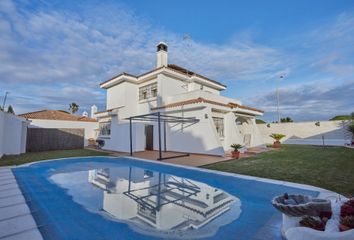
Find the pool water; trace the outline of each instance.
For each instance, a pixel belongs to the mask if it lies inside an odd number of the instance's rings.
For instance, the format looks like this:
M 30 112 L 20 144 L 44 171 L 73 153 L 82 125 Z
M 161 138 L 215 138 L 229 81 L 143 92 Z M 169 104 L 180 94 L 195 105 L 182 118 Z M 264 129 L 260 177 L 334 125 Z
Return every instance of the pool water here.
M 281 225 L 281 214 L 274 209 L 270 202 L 272 198 L 285 192 L 318 196 L 317 192 L 305 190 L 231 176 L 209 171 L 187 168 L 128 158 L 92 157 L 88 158 L 75 158 L 37 163 L 28 166 L 12 169 L 23 192 L 41 232 L 45 239 L 224 239 L 281 239 L 280 229 Z

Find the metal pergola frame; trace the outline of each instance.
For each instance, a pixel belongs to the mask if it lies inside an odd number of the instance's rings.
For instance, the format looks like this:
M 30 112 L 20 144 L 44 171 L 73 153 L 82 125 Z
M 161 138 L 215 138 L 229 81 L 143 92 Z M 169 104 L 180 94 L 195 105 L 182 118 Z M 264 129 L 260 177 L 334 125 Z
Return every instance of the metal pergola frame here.
M 161 114 L 161 112 L 157 112 L 155 113 L 146 114 L 142 115 L 132 116 L 128 118 L 130 126 L 129 130 L 130 134 L 130 156 L 134 155 L 133 154 L 133 144 L 132 123 L 133 121 L 154 122 L 158 122 L 158 132 L 159 154 L 159 158 L 156 160 L 161 160 L 180 157 L 189 156 L 189 153 L 186 154 L 167 157 L 162 157 L 162 152 L 161 129 L 161 122 L 163 123 L 164 147 L 164 152 L 168 151 L 167 150 L 166 143 L 166 123 L 177 123 L 177 124 L 181 123 L 182 124 L 187 123 L 194 124 L 200 121 L 194 117 L 181 117 L 173 116 L 165 114 Z

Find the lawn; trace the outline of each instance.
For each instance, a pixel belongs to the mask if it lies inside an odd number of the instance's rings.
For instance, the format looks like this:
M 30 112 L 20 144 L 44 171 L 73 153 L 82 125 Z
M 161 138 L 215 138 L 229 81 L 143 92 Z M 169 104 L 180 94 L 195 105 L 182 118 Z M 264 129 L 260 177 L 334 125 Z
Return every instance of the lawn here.
M 283 145 L 281 150 L 264 153 L 248 158 L 230 161 L 204 166 L 204 168 L 255 176 L 281 180 L 312 185 L 320 187 L 340 193 L 348 197 L 354 197 L 354 149 L 339 147 L 329 147 L 323 148 L 318 146 L 298 145 Z
M 0 160 L 0 166 L 14 165 L 18 165 L 26 163 L 44 160 L 60 158 L 72 157 L 85 156 L 104 156 L 109 155 L 108 153 L 96 151 L 95 150 L 83 149 L 75 149 L 73 150 L 62 150 L 52 151 L 36 152 L 26 153 L 19 155 L 13 155 L 3 156 Z

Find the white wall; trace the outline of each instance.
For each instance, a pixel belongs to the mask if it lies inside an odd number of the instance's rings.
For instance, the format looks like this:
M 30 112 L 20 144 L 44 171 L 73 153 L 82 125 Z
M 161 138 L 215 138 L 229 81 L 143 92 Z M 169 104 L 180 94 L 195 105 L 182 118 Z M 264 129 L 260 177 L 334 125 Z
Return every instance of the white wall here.
M 24 153 L 26 149 L 26 145 L 27 129 L 28 122 L 24 119 L 16 116 L 12 114 L 5 113 L 0 110 L 0 158 L 4 154 L 17 154 Z
M 197 153 L 204 154 L 217 155 L 221 156 L 224 155 L 224 150 L 221 142 L 217 134 L 211 115 L 211 109 L 206 107 L 200 109 L 186 109 L 184 112 L 184 117 L 196 117 L 200 121 L 192 125 L 188 126 L 190 124 L 186 123 L 184 124 L 183 133 L 181 129 L 181 124 L 176 124 L 172 123 L 167 125 L 167 137 L 166 135 L 167 150 L 171 151 L 184 152 Z M 157 124 L 155 124 L 154 129 L 154 149 L 158 151 L 158 131 Z M 182 116 L 181 111 L 177 112 L 167 112 L 168 115 L 178 116 Z M 163 135 L 163 126 L 161 126 L 161 134 Z M 208 118 L 204 118 L 207 113 Z M 162 137 L 161 137 L 163 142 L 163 136 Z
M 29 126 L 31 128 L 83 128 L 84 130 L 85 138 L 84 145 L 87 146 L 88 144 L 88 139 L 91 138 L 96 138 L 96 131 L 99 127 L 98 122 L 94 122 L 74 121 L 54 120 L 33 119 L 30 119 L 31 122 Z
M 118 124 L 115 117 L 114 119 L 113 117 L 111 125 L 111 136 L 100 136 L 99 138 L 105 141 L 105 145 L 104 145 L 103 149 L 124 152 L 130 152 L 130 127 L 129 122 L 122 123 Z M 133 141 L 133 151 L 144 151 L 146 144 L 145 129 L 145 125 L 141 123 L 132 123 Z
M 320 126 L 316 126 L 314 121 L 312 122 L 305 122 L 283 123 L 276 124 L 271 123 L 269 128 L 266 124 L 258 124 L 258 127 L 265 142 L 268 143 L 272 143 L 275 141 L 268 136 L 273 133 L 279 133 L 287 136 L 281 141 L 288 144 L 300 144 L 323 145 L 322 136 L 324 137 L 324 141 L 325 145 L 343 145 L 347 143 L 350 143 L 351 135 L 346 129 L 349 124 L 349 121 L 320 121 Z

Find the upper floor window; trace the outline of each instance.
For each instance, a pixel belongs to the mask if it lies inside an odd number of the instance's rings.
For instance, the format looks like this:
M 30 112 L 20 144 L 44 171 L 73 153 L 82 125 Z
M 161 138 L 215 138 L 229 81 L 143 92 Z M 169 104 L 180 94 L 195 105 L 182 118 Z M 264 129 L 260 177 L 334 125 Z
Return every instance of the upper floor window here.
M 139 100 L 150 99 L 148 98 L 156 97 L 157 95 L 157 83 L 153 83 L 139 88 Z
M 219 137 L 221 138 L 224 137 L 224 120 L 223 118 L 213 117 L 213 119 L 216 129 L 217 132 Z
M 107 136 L 111 134 L 111 121 L 107 121 L 109 122 L 100 122 L 99 125 L 99 134 L 105 136 Z

